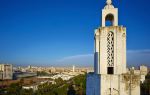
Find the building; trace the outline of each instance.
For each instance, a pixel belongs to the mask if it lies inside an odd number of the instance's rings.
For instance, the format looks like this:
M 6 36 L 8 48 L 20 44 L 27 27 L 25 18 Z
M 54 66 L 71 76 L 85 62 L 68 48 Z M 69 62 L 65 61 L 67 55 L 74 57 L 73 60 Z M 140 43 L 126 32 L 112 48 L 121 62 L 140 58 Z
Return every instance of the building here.
M 37 91 L 38 90 L 38 86 L 40 85 L 37 84 L 32 84 L 34 85 L 30 85 L 22 86 L 22 88 L 28 90 L 33 89 L 33 91 Z
M 63 74 L 59 74 L 55 75 L 49 78 L 56 80 L 55 79 L 61 78 L 63 80 L 68 80 L 74 77 L 75 77 L 75 75 Z
M 29 64 L 28 69 L 31 69 L 33 67 L 30 65 Z
M 3 71 L 0 71 L 0 80 L 4 79 L 3 78 Z
M 75 66 L 73 64 L 72 72 L 75 72 Z
M 0 79 L 5 80 L 9 80 L 13 79 L 13 68 L 11 64 L 0 64 Z
M 140 65 L 140 70 L 141 78 L 141 82 L 144 83 L 145 79 L 145 77 L 148 73 L 148 68 L 146 66 L 142 65 L 141 67 Z
M 14 79 L 18 79 L 31 77 L 36 77 L 37 75 L 37 73 L 33 72 L 14 72 Z
M 32 91 L 37 91 L 39 86 L 45 84 L 45 83 L 52 84 L 56 84 L 56 82 L 55 81 L 45 80 L 47 81 L 43 81 L 29 85 L 22 86 L 22 88 L 27 90 L 32 89 L 34 90 Z
M 52 67 L 51 66 L 50 73 L 55 73 L 56 72 L 56 68 Z
M 146 66 L 142 65 L 143 66 L 140 66 L 141 75 L 147 75 L 148 73 L 148 68 Z
M 137 70 L 131 69 L 127 70 L 126 65 L 126 27 L 120 26 L 118 24 L 118 8 L 114 8 L 114 7 L 111 0 L 107 0 L 106 2 L 106 6 L 102 10 L 102 26 L 96 29 L 95 32 L 95 38 L 94 36 L 95 44 L 94 63 L 94 73 L 89 73 L 87 76 L 87 81 L 86 95 L 140 95 L 140 81 L 141 77 L 140 70 L 135 71 Z M 143 68 L 143 72 L 145 71 L 144 67 L 141 68 Z

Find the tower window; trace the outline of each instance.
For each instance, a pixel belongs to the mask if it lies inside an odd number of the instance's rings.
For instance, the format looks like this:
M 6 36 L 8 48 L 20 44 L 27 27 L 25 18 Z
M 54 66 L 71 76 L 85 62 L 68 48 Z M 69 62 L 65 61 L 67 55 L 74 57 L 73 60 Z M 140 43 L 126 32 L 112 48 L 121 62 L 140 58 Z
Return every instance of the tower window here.
M 107 74 L 114 74 L 114 67 L 108 67 L 107 70 Z
M 114 33 L 110 31 L 109 33 L 108 31 L 107 38 L 107 66 L 109 67 L 113 67 L 114 65 Z
M 112 14 L 108 14 L 105 18 L 105 25 L 108 26 L 113 26 L 114 22 L 114 16 Z

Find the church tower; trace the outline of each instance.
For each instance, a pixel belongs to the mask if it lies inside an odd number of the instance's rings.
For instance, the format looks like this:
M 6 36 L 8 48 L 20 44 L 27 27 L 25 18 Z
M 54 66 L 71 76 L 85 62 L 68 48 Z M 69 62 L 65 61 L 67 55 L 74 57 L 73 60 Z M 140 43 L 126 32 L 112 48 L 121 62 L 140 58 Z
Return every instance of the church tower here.
M 126 68 L 126 28 L 122 26 L 118 25 L 118 8 L 115 8 L 112 3 L 112 0 L 107 0 L 106 3 L 105 7 L 102 10 L 102 24 L 100 28 L 95 29 L 94 38 L 95 47 L 94 54 L 94 73 L 90 73 L 87 75 L 86 88 L 86 95 L 140 95 L 140 73 L 137 74 L 134 70 L 130 70 Z
M 95 63 L 94 61 L 95 74 L 100 74 L 101 78 L 100 83 L 102 84 L 100 85 L 101 91 L 101 95 L 114 95 L 111 93 L 119 93 L 120 89 L 120 83 L 117 81 L 121 80 L 119 76 L 124 73 L 126 73 L 126 28 L 118 25 L 118 9 L 113 6 L 111 0 L 107 0 L 106 3 L 106 5 L 102 11 L 102 26 L 95 30 Z M 121 95 L 123 95 L 122 93 Z
M 118 25 L 118 9 L 113 7 L 111 0 L 107 0 L 106 5 L 102 11 L 102 26 L 99 28 L 95 30 L 95 60 L 94 65 L 96 75 L 97 74 L 105 74 L 110 75 L 108 74 L 114 75 L 118 75 L 124 73 L 126 73 L 126 28 Z

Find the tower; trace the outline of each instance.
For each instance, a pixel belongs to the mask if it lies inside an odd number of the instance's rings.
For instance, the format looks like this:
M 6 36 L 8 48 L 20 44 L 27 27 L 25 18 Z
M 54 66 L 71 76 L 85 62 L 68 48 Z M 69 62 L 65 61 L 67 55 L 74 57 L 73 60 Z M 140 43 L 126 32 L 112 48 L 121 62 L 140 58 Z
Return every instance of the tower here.
M 75 70 L 75 66 L 73 65 L 72 71 L 74 74 Z
M 125 88 L 125 83 L 121 82 L 123 78 L 122 75 L 126 73 L 126 28 L 118 25 L 118 8 L 116 8 L 112 5 L 112 1 L 111 0 L 107 0 L 106 2 L 106 6 L 102 10 L 102 24 L 100 28 L 95 29 L 94 39 L 95 43 L 94 60 L 94 74 L 88 74 L 87 79 L 87 95 L 127 95 L 128 92 L 124 90 Z
M 101 78 L 100 80 L 101 86 L 100 84 L 101 91 L 101 95 L 113 95 L 113 93 L 120 93 L 121 90 L 120 87 L 121 86 L 119 81 L 120 79 L 120 75 L 124 73 L 126 73 L 126 28 L 118 25 L 118 9 L 113 6 L 111 0 L 107 0 L 106 3 L 107 3 L 103 10 L 102 11 L 102 26 L 95 30 L 95 63 L 94 61 L 95 69 L 95 74 L 100 74 Z M 122 94 L 120 95 L 124 95 L 126 94 Z
M 118 8 L 115 8 L 112 4 L 112 0 L 108 0 L 106 1 L 106 5 L 102 10 L 102 24 L 100 28 L 95 29 L 94 38 L 95 47 L 94 56 L 94 73 L 90 73 L 87 75 L 86 90 L 86 95 L 140 95 L 140 80 L 141 74 L 137 72 L 139 72 L 139 71 L 132 69 L 127 69 L 126 66 L 126 28 L 122 26 L 118 25 Z
M 111 0 L 107 0 L 107 4 L 102 11 L 102 26 L 95 30 L 95 60 L 94 65 L 96 75 L 97 74 L 110 74 L 114 75 L 119 74 L 126 73 L 126 28 L 122 26 L 118 26 L 118 9 L 113 7 Z

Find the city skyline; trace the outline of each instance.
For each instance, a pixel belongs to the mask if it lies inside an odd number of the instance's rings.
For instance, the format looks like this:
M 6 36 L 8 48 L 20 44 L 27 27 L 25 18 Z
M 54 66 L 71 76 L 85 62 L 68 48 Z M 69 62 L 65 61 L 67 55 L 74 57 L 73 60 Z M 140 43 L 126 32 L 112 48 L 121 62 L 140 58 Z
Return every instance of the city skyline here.
M 92 66 L 94 57 L 93 58 L 94 44 L 93 40 L 94 38 L 94 29 L 100 25 L 101 19 L 101 7 L 102 9 L 106 1 L 96 0 L 82 0 L 84 1 L 78 0 L 60 0 L 62 1 L 56 0 L 55 1 L 49 0 L 45 0 L 43 1 L 39 0 L 33 1 L 35 0 L 24 0 L 20 1 L 16 0 L 13 1 L 9 0 L 4 1 L 0 1 L 0 9 L 1 13 L 0 18 L 0 45 L 1 43 L 0 52 L 0 62 L 16 64 L 17 65 L 46 65 L 44 66 L 67 65 Z M 127 29 L 127 61 L 128 65 L 137 66 L 143 64 L 148 65 L 150 61 L 149 56 L 150 58 L 150 47 L 149 40 L 150 42 L 149 34 L 149 30 L 146 28 L 150 27 L 148 17 L 150 13 L 150 9 L 148 8 L 150 1 L 146 0 L 145 2 L 125 0 L 118 2 L 114 0 L 114 5 L 118 7 L 119 9 L 119 25 L 124 25 Z M 146 8 L 147 13 L 144 12 Z M 141 7 L 140 5 L 146 5 Z M 123 9 L 126 8 L 126 11 Z

